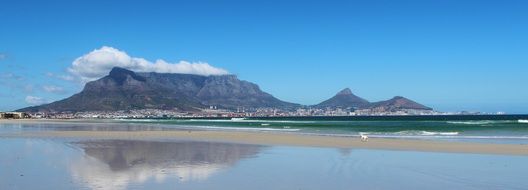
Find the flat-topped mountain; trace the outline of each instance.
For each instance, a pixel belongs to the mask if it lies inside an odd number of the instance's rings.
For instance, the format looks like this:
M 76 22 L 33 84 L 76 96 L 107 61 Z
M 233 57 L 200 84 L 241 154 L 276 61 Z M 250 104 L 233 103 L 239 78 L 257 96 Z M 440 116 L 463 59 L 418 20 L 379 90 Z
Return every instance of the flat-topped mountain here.
M 353 94 L 351 90 L 348 88 L 346 88 L 341 91 L 331 98 L 316 105 L 315 106 L 315 107 L 322 108 L 330 107 L 332 108 L 337 107 L 346 108 L 350 107 L 355 108 L 362 108 L 367 106 L 371 103 L 370 102 L 364 99 Z
M 123 68 L 115 67 L 110 71 L 108 75 L 97 80 L 87 83 L 82 91 L 68 98 L 48 104 L 24 108 L 17 111 L 30 112 L 59 112 L 102 111 L 134 110 L 141 109 L 178 109 L 184 111 L 195 111 L 212 106 L 223 109 L 252 108 L 274 108 L 291 110 L 302 106 L 301 105 L 282 101 L 261 90 L 256 84 L 239 79 L 234 75 L 215 75 L 207 76 L 187 74 L 144 72 L 135 72 Z M 364 99 L 353 94 L 349 88 L 345 88 L 331 98 L 311 107 L 320 108 L 339 108 L 370 109 L 375 111 L 388 112 L 405 109 L 428 110 L 432 109 L 401 96 L 397 96 L 389 100 L 371 103 Z
M 252 108 L 266 107 L 283 108 L 292 108 L 300 105 L 282 101 L 263 91 L 255 84 L 246 81 L 240 80 L 234 75 L 227 75 L 205 76 L 188 74 L 158 73 L 137 73 L 123 68 L 115 67 L 110 71 L 109 75 L 95 81 L 87 83 L 81 92 L 65 99 L 48 104 L 20 109 L 20 111 L 55 111 L 59 112 L 68 111 L 108 111 L 142 109 L 172 109 L 176 108 L 187 111 L 196 110 L 210 106 L 215 106 L 219 108 L 234 109 L 239 107 Z

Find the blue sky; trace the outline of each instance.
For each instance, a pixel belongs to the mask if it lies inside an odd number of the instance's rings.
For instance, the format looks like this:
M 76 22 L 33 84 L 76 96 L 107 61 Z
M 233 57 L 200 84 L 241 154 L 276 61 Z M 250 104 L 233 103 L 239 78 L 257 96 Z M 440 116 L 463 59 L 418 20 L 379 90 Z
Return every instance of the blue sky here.
M 350 87 L 354 93 L 371 101 L 377 101 L 401 95 L 442 111 L 456 111 L 460 110 L 519 113 L 528 113 L 528 28 L 528 1 L 465 1 L 461 0 L 373 1 L 176 1 L 88 1 L 84 2 L 64 1 L 3 1 L 0 5 L 0 110 L 10 110 L 67 97 L 81 90 L 82 82 L 67 80 L 71 75 L 72 63 L 78 58 L 104 46 L 111 47 L 135 58 L 143 58 L 151 62 L 161 59 L 170 63 L 180 63 L 181 59 L 191 63 L 202 62 L 237 75 L 242 79 L 257 83 L 264 90 L 283 100 L 305 104 L 315 104 L 330 97 L 343 88 Z

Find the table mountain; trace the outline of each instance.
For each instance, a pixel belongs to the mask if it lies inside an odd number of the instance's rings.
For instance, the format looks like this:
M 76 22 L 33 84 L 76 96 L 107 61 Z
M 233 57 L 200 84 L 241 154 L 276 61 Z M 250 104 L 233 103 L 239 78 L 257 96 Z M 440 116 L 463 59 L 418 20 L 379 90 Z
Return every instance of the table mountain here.
M 20 109 L 20 111 L 55 111 L 59 112 L 68 111 L 108 111 L 142 109 L 150 108 L 155 109 L 172 109 L 176 108 L 186 111 L 191 111 L 210 106 L 217 106 L 218 108 L 235 109 L 239 107 L 252 108 L 266 107 L 283 108 L 293 108 L 300 105 L 282 101 L 263 91 L 255 84 L 246 81 L 240 80 L 234 75 L 205 76 L 188 74 L 160 73 L 137 73 L 123 68 L 115 67 L 110 71 L 109 75 L 95 81 L 87 83 L 81 92 L 65 99 L 48 104 Z

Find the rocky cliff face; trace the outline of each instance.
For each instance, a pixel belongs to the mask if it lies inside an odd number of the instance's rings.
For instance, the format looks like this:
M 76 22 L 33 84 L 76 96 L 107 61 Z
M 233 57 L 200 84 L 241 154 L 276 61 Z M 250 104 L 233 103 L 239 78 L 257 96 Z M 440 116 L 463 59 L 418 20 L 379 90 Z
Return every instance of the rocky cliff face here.
M 282 101 L 265 92 L 261 91 L 257 85 L 249 82 L 240 80 L 235 75 L 206 76 L 183 74 L 149 73 L 136 73 L 132 71 L 117 67 L 112 69 L 109 75 L 98 80 L 87 83 L 81 92 L 63 100 L 44 105 L 21 109 L 21 111 L 105 111 L 141 109 L 151 108 L 154 109 L 170 109 L 177 108 L 186 111 L 195 110 L 209 106 L 216 106 L 220 108 L 235 109 L 239 107 L 252 108 L 264 107 L 291 108 L 298 106 L 297 104 L 290 103 Z

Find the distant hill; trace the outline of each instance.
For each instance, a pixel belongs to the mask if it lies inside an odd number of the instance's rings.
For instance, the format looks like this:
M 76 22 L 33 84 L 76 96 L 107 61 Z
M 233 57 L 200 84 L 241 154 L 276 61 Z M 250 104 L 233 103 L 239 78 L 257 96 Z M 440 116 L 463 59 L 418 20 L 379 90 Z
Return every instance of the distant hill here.
M 370 102 L 364 99 L 353 94 L 349 88 L 346 88 L 341 91 L 331 98 L 313 106 L 317 108 L 342 108 L 365 109 L 374 109 L 378 111 L 395 111 L 403 109 L 428 110 L 432 110 L 432 109 L 416 102 L 400 96 L 396 96 L 392 99 L 383 101 L 370 103 Z
M 123 68 L 115 67 L 110 71 L 109 75 L 95 81 L 87 83 L 81 92 L 65 99 L 48 104 L 20 109 L 19 111 L 27 111 L 31 112 L 42 111 L 55 111 L 59 112 L 68 111 L 108 111 L 142 109 L 150 108 L 155 109 L 170 109 L 177 108 L 186 111 L 191 111 L 210 106 L 217 106 L 218 108 L 235 109 L 239 107 L 250 108 L 270 107 L 279 108 L 292 108 L 300 106 L 300 105 L 282 101 L 263 91 L 255 84 L 246 81 L 240 80 L 234 75 L 203 76 L 199 75 L 183 74 L 156 73 L 152 72 L 148 73 L 137 73 Z
M 370 102 L 364 99 L 353 94 L 351 90 L 349 88 L 345 88 L 339 92 L 334 96 L 331 98 L 316 105 L 315 106 L 315 107 L 322 108 L 338 108 L 336 107 L 345 108 L 350 108 L 348 107 L 357 108 L 362 108 L 367 106 L 371 103 Z
M 389 100 L 371 103 L 368 107 L 368 108 L 373 109 L 380 111 L 394 111 L 404 109 L 426 110 L 431 110 L 433 109 L 423 105 L 416 102 L 400 96 L 395 96 L 395 97 Z

